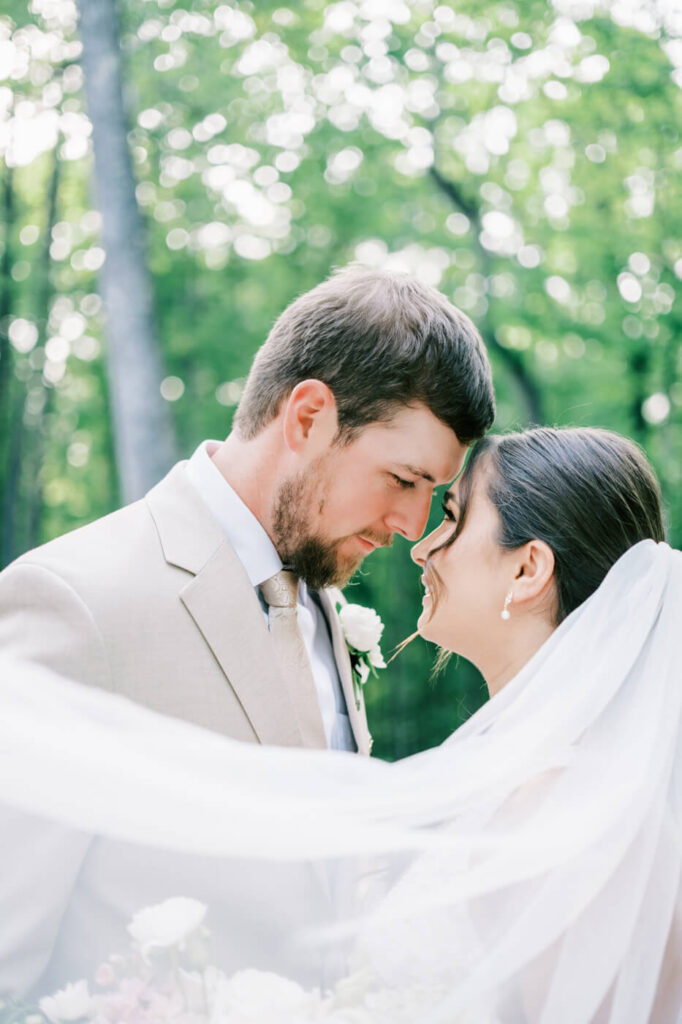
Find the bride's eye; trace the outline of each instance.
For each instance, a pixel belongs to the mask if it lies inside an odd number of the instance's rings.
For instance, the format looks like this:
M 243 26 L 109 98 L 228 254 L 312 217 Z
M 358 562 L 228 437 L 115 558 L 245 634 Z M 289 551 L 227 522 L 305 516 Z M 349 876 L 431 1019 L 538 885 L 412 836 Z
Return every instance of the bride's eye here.
M 442 509 L 444 517 L 447 521 L 453 524 L 456 524 L 456 519 L 449 505 L 444 502 L 442 504 Z

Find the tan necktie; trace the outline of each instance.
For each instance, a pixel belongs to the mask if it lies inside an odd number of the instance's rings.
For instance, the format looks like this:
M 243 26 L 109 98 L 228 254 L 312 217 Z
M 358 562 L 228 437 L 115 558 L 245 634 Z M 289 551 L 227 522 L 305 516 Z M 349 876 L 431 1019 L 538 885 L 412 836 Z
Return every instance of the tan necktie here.
M 260 589 L 268 605 L 268 618 L 270 631 L 275 647 L 280 667 L 295 707 L 305 747 L 326 748 L 327 744 L 319 704 L 319 700 L 305 644 L 298 623 L 296 611 L 299 585 L 299 578 L 289 570 L 283 569 L 260 585 Z

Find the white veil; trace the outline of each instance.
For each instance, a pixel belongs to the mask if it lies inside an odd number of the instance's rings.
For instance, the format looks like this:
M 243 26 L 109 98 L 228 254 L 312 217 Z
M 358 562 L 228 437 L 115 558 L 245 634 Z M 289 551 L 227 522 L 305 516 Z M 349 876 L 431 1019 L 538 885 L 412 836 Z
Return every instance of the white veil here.
M 682 554 L 647 540 L 624 554 L 596 593 L 567 619 L 516 677 L 442 746 L 392 765 L 350 754 L 245 746 L 53 676 L 41 667 L 1 660 L 0 775 L 0 986 L 38 997 L 70 982 L 93 977 L 104 957 L 133 942 L 125 927 L 135 910 L 179 896 L 208 907 L 205 921 L 215 941 L 211 953 L 184 974 L 183 996 L 162 1018 L 185 1024 L 333 1020 L 345 1024 L 448 1022 L 562 1024 L 676 1024 L 682 1017 L 682 901 L 680 896 L 682 777 Z M 271 1003 L 218 1001 L 216 994 L 247 979 L 262 993 L 273 984 Z M 81 1020 L 113 1021 L 96 999 Z M 201 1013 L 186 990 L 199 976 L 204 1000 Z M 290 1005 L 273 972 L 299 985 Z M 48 1002 L 53 1020 L 70 1019 Z M 183 956 L 191 946 L 181 934 L 177 946 Z

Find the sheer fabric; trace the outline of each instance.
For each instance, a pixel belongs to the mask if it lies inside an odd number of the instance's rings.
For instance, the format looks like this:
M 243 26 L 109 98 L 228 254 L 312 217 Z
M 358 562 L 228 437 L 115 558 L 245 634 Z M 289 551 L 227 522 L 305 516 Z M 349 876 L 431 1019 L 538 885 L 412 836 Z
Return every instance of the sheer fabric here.
M 680 733 L 682 693 L 682 554 L 648 540 L 634 547 L 616 564 L 598 591 L 566 620 L 516 677 L 442 746 L 392 765 L 333 751 L 307 751 L 242 745 L 51 675 L 45 668 L 3 660 L 0 728 L 0 914 L 0 986 L 37 998 L 67 983 L 93 977 L 109 955 L 135 941 L 125 926 L 137 911 L 178 896 L 205 907 L 212 947 L 189 971 L 174 1011 L 178 1020 L 295 1022 L 328 1019 L 351 1024 L 485 1021 L 543 1024 L 669 1024 L 682 1015 L 680 911 L 682 760 Z M 216 1010 L 217 993 L 250 981 L 262 992 L 272 991 L 271 1004 Z M 308 1003 L 286 1002 L 285 978 Z M 205 1017 L 190 989 L 199 978 Z M 142 963 L 155 959 L 137 943 Z

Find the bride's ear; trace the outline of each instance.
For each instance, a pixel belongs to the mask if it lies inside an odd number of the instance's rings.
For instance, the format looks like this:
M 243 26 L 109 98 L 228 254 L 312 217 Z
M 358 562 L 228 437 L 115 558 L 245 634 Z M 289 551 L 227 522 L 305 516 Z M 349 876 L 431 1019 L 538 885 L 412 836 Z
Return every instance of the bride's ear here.
M 518 557 L 516 577 L 513 584 L 513 596 L 514 604 L 520 604 L 545 598 L 551 594 L 554 578 L 555 561 L 553 552 L 549 545 L 543 541 L 535 539 L 529 542 L 516 552 Z

